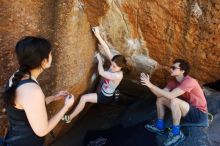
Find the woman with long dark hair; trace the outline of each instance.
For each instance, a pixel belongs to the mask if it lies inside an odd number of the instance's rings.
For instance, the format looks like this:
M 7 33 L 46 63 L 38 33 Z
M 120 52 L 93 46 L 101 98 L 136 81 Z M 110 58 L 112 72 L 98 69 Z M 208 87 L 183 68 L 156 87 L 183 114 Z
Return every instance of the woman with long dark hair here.
M 5 144 L 8 146 L 44 146 L 44 136 L 50 132 L 58 123 L 67 111 L 73 104 L 74 100 L 73 96 L 66 91 L 61 91 L 56 95 L 45 98 L 44 94 L 36 79 L 46 69 L 50 67 L 52 60 L 52 47 L 49 41 L 43 38 L 28 36 L 19 41 L 16 45 L 15 49 L 18 62 L 20 66 L 19 68 L 12 76 L 9 80 L 5 91 L 4 96 L 9 123 L 9 129 L 7 134 L 5 138 Z M 64 98 L 65 96 L 65 103 L 63 107 L 58 113 L 48 120 L 48 118 L 45 103 L 47 104 L 53 101 L 58 100 Z

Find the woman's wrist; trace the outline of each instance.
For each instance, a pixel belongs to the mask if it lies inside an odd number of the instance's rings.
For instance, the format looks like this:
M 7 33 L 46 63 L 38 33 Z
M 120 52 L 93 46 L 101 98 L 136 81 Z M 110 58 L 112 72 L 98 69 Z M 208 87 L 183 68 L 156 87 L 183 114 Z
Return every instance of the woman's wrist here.
M 96 36 L 98 39 L 102 39 L 100 35 L 101 34 L 96 34 Z
M 67 111 L 69 110 L 70 106 L 68 104 L 64 104 L 63 108 Z

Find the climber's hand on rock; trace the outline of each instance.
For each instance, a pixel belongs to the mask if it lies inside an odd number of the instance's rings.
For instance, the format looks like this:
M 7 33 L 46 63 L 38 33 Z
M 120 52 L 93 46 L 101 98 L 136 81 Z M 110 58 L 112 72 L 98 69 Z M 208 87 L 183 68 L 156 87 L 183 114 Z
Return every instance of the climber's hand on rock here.
M 99 27 L 97 26 L 95 27 L 93 27 L 92 30 L 94 32 L 95 36 L 99 36 L 100 32 L 99 31 Z

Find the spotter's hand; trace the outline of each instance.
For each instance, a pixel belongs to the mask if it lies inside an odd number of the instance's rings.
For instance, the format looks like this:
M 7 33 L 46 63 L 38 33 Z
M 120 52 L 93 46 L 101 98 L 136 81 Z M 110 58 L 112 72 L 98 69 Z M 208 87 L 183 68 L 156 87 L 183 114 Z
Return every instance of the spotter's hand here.
M 146 86 L 150 88 L 151 86 L 152 88 L 152 83 L 150 82 L 150 78 L 148 74 L 146 75 L 143 73 L 141 73 L 140 76 L 141 84 Z

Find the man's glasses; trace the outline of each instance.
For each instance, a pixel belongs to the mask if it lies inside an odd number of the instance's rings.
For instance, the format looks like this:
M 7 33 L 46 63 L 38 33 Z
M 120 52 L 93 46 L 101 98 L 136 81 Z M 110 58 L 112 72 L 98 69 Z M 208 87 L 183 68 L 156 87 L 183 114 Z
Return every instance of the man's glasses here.
M 173 70 L 178 69 L 179 69 L 181 68 L 174 66 L 169 67 Z

